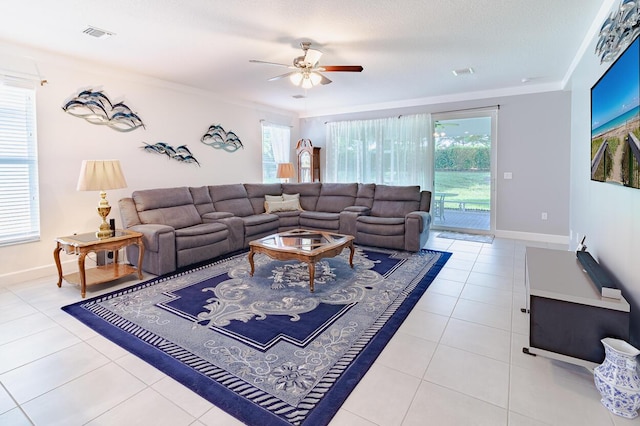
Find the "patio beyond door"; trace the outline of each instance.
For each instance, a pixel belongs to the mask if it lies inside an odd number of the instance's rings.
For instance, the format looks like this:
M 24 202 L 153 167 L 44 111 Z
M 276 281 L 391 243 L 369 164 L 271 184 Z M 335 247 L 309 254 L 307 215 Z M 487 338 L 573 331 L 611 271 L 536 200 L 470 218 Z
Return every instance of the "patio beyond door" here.
M 495 230 L 493 189 L 495 160 L 495 148 L 496 110 L 487 110 L 439 114 L 434 116 L 434 186 L 432 214 L 433 218 L 432 227 L 436 229 L 447 229 L 480 233 L 489 233 Z

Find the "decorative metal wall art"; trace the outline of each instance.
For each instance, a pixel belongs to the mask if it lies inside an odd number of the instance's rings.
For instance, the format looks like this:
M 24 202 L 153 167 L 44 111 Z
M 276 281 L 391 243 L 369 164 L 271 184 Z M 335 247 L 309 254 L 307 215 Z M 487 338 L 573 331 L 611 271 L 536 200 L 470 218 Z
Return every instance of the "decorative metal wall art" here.
M 80 92 L 65 104 L 62 108 L 64 111 L 74 116 L 84 119 L 90 123 L 100 125 L 106 125 L 115 130 L 122 132 L 128 132 L 145 126 L 139 116 L 132 111 L 128 106 L 121 102 L 113 104 L 109 99 L 102 91 L 85 90 Z
M 196 159 L 186 145 L 182 145 L 175 148 L 163 142 L 159 142 L 152 145 L 145 142 L 142 142 L 146 145 L 140 147 L 146 151 L 159 154 L 164 154 L 170 158 L 180 162 L 189 163 L 194 163 L 200 166 L 199 162 Z
M 231 131 L 225 131 L 221 125 L 212 125 L 201 139 L 201 142 L 217 149 L 222 149 L 229 152 L 235 152 L 240 148 L 244 148 L 242 143 L 236 134 Z
M 640 0 L 622 0 L 618 8 L 613 10 L 610 15 L 604 22 L 600 30 L 599 37 L 595 50 L 595 54 L 599 56 L 602 63 L 611 61 L 633 41 L 640 33 Z

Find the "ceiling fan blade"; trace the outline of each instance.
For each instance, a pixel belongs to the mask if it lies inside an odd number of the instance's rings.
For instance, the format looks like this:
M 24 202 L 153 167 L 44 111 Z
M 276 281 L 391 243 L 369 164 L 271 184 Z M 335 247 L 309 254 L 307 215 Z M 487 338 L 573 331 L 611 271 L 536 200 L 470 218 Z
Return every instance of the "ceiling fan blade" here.
M 257 63 L 271 65 L 285 67 L 290 68 L 291 66 L 289 65 L 271 62 L 264 61 L 258 60 L 249 60 L 249 62 L 253 63 Z
M 361 72 L 363 71 L 363 67 L 358 65 L 352 65 L 348 66 L 346 65 L 342 66 L 338 65 L 322 65 L 321 68 L 326 72 Z
M 319 51 L 314 49 L 308 49 L 305 56 L 304 61 L 305 63 L 309 64 L 310 67 L 314 67 L 315 65 L 319 60 L 323 53 Z
M 293 71 L 291 72 L 290 72 L 273 77 L 268 79 L 267 81 L 273 81 L 281 79 L 286 78 L 293 74 L 298 73 L 298 71 Z
M 321 79 L 320 84 L 324 85 L 328 84 L 332 82 L 332 80 L 331 80 L 325 76 L 319 73 L 316 73 L 322 77 L 322 81 Z

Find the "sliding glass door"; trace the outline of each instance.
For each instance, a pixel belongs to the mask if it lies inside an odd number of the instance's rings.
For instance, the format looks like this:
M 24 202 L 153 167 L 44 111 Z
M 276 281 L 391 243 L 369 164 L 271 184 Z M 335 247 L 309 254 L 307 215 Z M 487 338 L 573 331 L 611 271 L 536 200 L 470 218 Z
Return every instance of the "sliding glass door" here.
M 444 229 L 480 233 L 489 233 L 495 230 L 494 208 L 495 204 L 494 190 L 497 108 L 451 113 L 434 114 L 433 118 L 435 155 L 434 162 L 433 220 L 432 227 L 436 229 Z

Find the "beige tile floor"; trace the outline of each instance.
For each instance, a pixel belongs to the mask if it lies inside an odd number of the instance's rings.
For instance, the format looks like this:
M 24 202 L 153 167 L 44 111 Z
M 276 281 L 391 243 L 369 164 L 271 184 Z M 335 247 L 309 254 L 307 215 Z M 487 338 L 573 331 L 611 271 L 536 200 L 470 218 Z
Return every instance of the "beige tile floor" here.
M 426 247 L 452 252 L 453 256 L 366 375 L 357 386 L 331 422 L 331 426 L 444 425 L 577 425 L 615 425 L 640 424 L 640 420 L 630 421 L 610 414 L 601 404 L 590 373 L 585 369 L 545 358 L 525 355 L 521 350 L 527 343 L 527 316 L 519 311 L 524 303 L 524 252 L 527 245 L 557 248 L 547 244 L 497 238 L 492 245 L 437 238 L 434 231 Z M 0 425 L 220 425 L 239 425 L 238 421 L 170 378 L 104 338 L 60 310 L 61 306 L 81 300 L 78 289 L 66 283 L 58 290 L 54 276 L 0 288 Z M 88 297 L 129 285 L 136 281 L 124 280 L 118 283 L 88 289 Z

